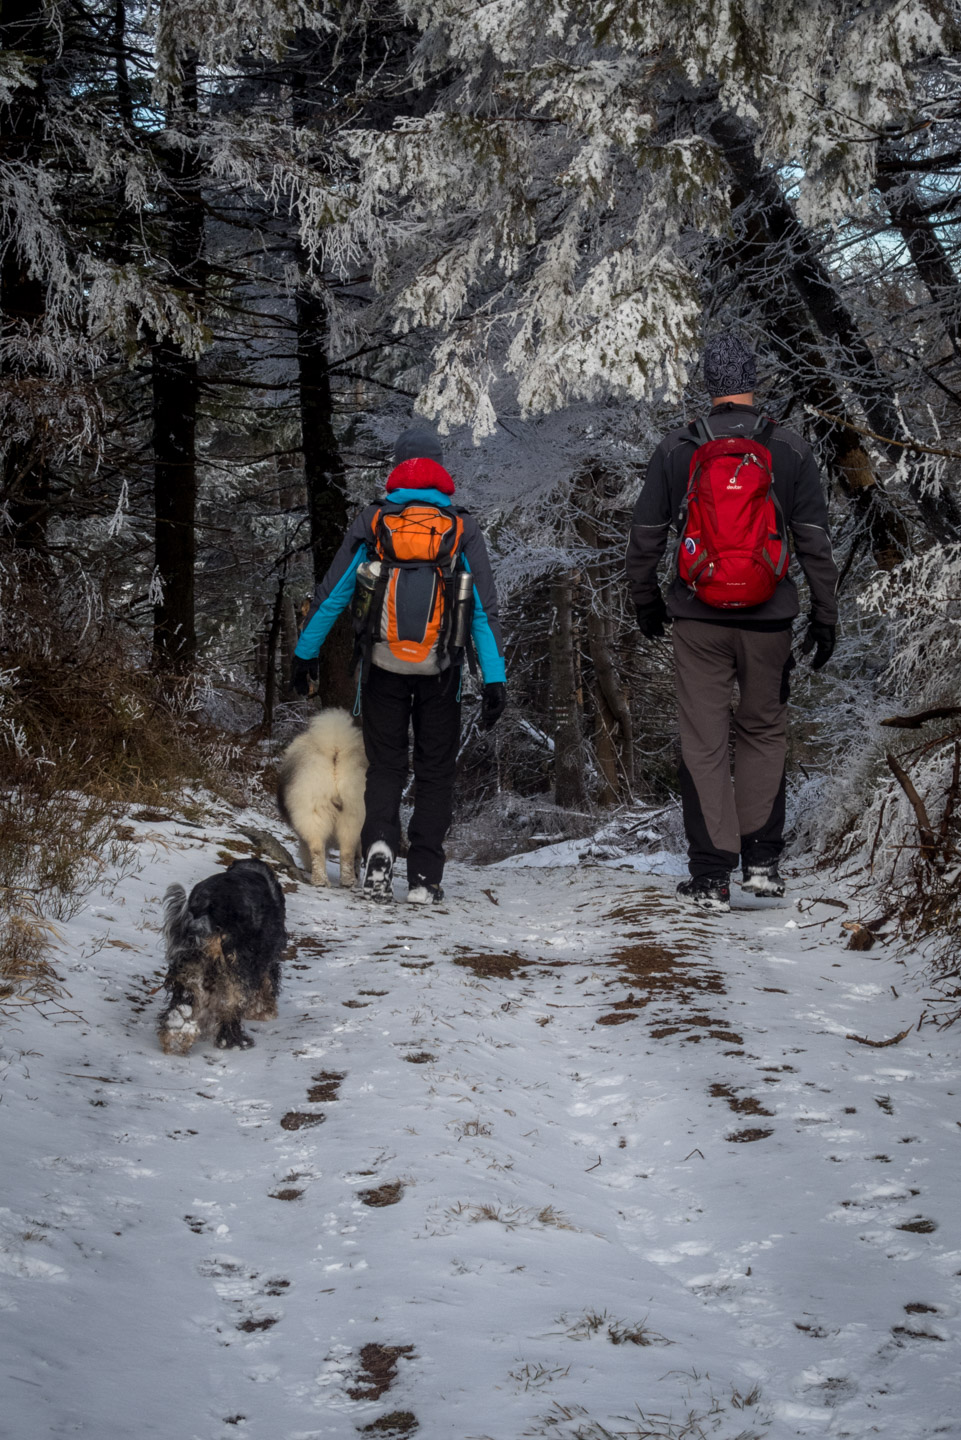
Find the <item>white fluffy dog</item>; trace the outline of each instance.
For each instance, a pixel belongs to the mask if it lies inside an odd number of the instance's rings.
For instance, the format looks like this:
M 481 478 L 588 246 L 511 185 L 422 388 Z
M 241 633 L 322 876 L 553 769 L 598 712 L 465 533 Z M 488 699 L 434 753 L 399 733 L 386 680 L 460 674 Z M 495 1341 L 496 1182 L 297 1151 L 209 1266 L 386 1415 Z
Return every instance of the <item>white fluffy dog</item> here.
M 365 815 L 364 795 L 367 763 L 362 733 L 345 709 L 328 709 L 313 717 L 306 731 L 293 740 L 281 758 L 277 799 L 282 818 L 297 833 L 301 847 L 301 860 L 315 885 L 328 886 L 325 858 L 327 845 L 334 842 L 339 850 L 341 886 L 353 886 L 355 879 L 355 862 L 360 852 L 360 837 Z

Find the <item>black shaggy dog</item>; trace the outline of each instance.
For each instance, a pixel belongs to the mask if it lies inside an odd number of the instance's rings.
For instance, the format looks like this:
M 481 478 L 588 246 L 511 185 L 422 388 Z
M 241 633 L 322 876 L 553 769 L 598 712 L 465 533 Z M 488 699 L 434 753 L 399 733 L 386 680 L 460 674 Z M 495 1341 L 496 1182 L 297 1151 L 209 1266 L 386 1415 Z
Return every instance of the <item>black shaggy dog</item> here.
M 171 885 L 166 892 L 164 931 L 169 968 L 163 983 L 171 996 L 158 1021 L 158 1032 L 164 1054 L 186 1054 L 197 1039 L 214 1039 L 220 1048 L 250 1048 L 255 1042 L 242 1026 L 243 1019 L 260 1020 L 276 1018 L 281 955 L 286 943 L 284 895 L 272 869 L 260 860 L 237 860 L 227 870 L 197 883 L 188 897 L 182 885 Z

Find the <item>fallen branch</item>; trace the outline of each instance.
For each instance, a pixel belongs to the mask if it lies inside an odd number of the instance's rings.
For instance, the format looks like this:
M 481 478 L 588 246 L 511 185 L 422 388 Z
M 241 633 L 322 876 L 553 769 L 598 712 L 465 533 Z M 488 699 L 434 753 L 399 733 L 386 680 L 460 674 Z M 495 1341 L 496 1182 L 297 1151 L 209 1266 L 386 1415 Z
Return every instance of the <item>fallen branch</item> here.
M 296 880 L 304 880 L 304 873 L 297 865 L 289 851 L 269 831 L 237 824 L 235 828 L 252 842 L 256 848 L 269 857 L 277 867 Z
M 961 717 L 961 706 L 944 706 L 929 709 L 913 715 L 889 717 L 880 721 L 881 726 L 911 729 L 916 729 L 928 721 L 938 719 Z
M 912 782 L 907 774 L 894 756 L 889 752 L 886 756 L 888 765 L 911 804 L 916 816 L 920 839 L 920 851 L 923 859 L 932 860 L 936 854 L 937 846 L 936 838 L 924 804 Z
M 885 1048 L 899 1043 L 909 1035 L 914 1027 L 912 1025 L 898 1034 L 890 1038 L 882 1040 L 877 1040 L 851 1033 L 846 1035 L 846 1039 L 857 1043 L 875 1048 Z
M 116 1078 L 93 1074 L 84 1074 L 81 1072 L 60 1072 L 61 1074 L 75 1078 L 79 1078 L 100 1083 L 124 1083 Z

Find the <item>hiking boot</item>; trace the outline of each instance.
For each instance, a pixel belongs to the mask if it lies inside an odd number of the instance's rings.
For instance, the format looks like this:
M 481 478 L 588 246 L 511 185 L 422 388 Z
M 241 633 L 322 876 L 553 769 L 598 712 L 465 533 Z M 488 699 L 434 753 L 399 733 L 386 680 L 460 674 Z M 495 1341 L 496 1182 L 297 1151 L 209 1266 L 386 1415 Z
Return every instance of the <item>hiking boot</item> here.
M 785 892 L 785 883 L 778 871 L 776 861 L 763 864 L 744 864 L 743 869 L 743 877 L 740 883 L 743 890 L 761 897 L 781 898 Z
M 380 903 L 387 903 L 393 900 L 392 887 L 392 875 L 394 856 L 385 841 L 375 841 L 368 849 L 365 865 L 362 892 L 365 898 Z
M 702 909 L 718 913 L 726 913 L 730 911 L 730 889 L 728 881 L 719 877 L 701 876 L 691 878 L 679 883 L 676 890 L 677 895 Z
M 431 884 L 425 882 L 410 886 L 407 898 L 408 903 L 418 905 L 436 904 L 443 900 L 444 894 L 442 887 L 439 883 Z

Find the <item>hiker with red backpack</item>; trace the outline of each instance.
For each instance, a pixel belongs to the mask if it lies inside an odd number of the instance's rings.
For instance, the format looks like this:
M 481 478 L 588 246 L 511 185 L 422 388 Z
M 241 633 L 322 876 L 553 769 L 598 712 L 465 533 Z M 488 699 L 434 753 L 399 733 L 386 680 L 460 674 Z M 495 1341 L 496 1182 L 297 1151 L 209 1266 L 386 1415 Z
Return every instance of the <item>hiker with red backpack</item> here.
M 480 728 L 491 729 L 506 708 L 506 672 L 493 576 L 483 536 L 474 517 L 451 503 L 456 485 L 445 467 L 439 438 L 426 426 L 414 426 L 399 438 L 383 499 L 365 508 L 354 520 L 320 585 L 294 652 L 292 687 L 306 697 L 317 675 L 316 657 L 336 618 L 350 605 L 355 634 L 359 700 L 368 766 L 361 847 L 365 858 L 363 891 L 368 900 L 391 901 L 393 866 L 401 842 L 400 807 L 408 772 L 409 730 L 413 730 L 414 807 L 408 828 L 408 902 L 427 905 L 443 899 L 444 840 L 452 819 L 454 775 L 460 735 L 462 667 L 476 656 L 484 680 Z
M 632 519 L 625 567 L 641 633 L 648 639 L 663 638 L 665 621 L 673 622 L 673 645 L 681 747 L 680 784 L 691 877 L 678 886 L 678 895 L 707 910 L 730 910 L 730 875 L 741 861 L 743 890 L 759 895 L 782 896 L 785 888 L 777 866 L 783 848 L 787 716 L 793 623 L 800 609 L 797 587 L 789 572 L 789 536 L 810 592 L 811 614 L 801 649 L 817 671 L 830 659 L 836 639 L 838 574 L 830 543 L 826 502 L 812 449 L 798 434 L 764 417 L 754 406 L 755 354 L 735 335 L 727 332 L 708 342 L 703 357 L 704 383 L 713 403 L 708 417 L 668 434 L 653 454 Z M 673 525 L 678 537 L 674 574 L 665 603 L 656 576 Z M 729 743 L 733 718 L 734 776 L 730 772 Z M 731 706 L 735 682 L 740 696 L 732 717 Z

